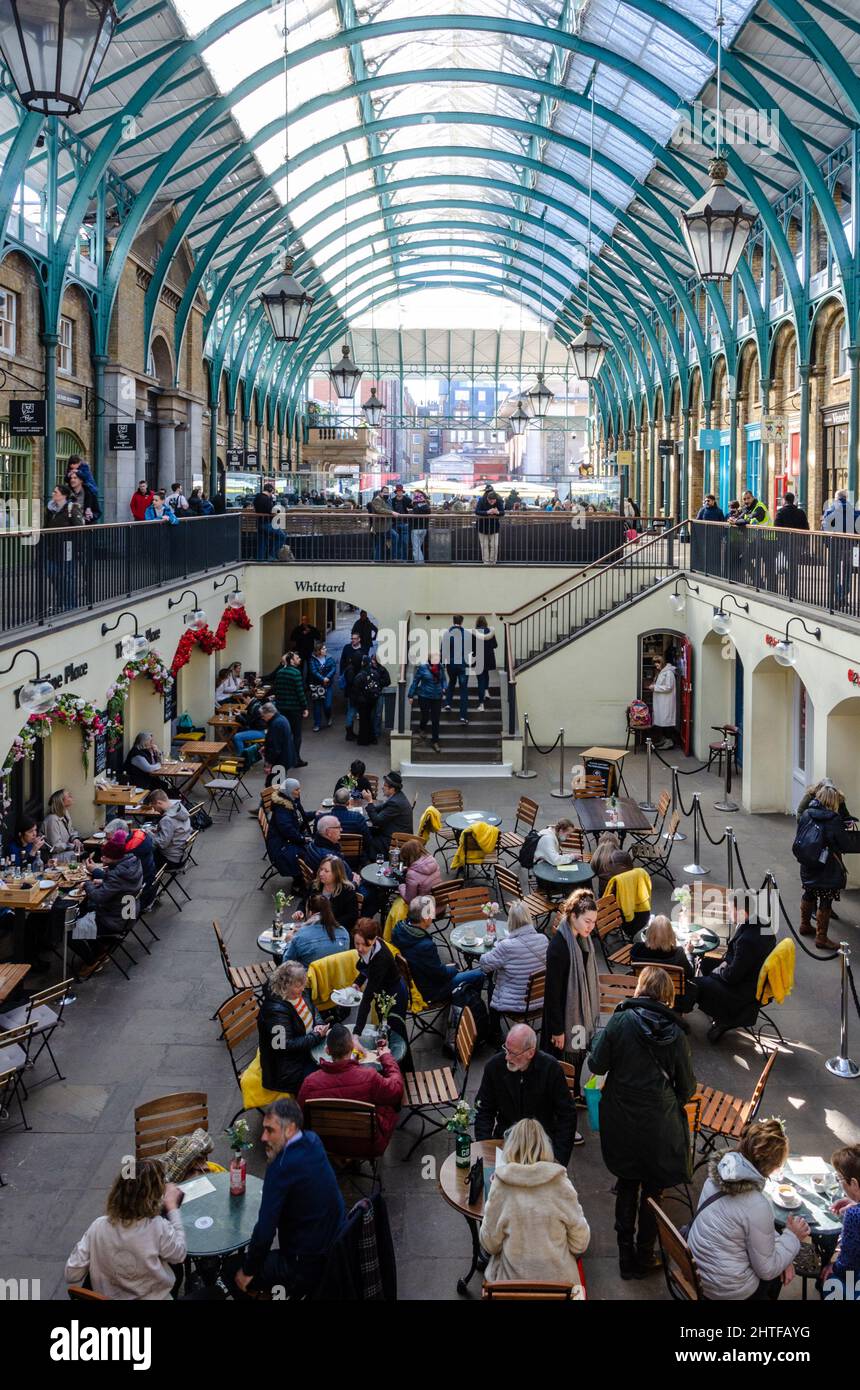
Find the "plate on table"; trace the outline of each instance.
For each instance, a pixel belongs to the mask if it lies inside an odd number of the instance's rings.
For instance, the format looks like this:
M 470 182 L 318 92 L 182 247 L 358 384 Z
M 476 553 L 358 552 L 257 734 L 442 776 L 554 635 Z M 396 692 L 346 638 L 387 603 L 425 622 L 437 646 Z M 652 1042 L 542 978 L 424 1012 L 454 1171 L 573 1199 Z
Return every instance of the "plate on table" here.
M 791 1184 L 781 1184 L 773 1183 L 770 1189 L 771 1198 L 777 1205 L 786 1210 L 795 1210 L 802 1206 L 802 1200 Z
M 478 935 L 470 937 L 461 937 L 460 942 L 460 946 L 464 949 L 468 949 L 482 946 L 484 942 L 484 938 Z
M 330 997 L 337 1006 L 345 1008 L 351 1008 L 356 1007 L 361 1003 L 362 997 L 362 993 L 357 988 L 351 987 L 344 987 L 346 988 L 337 989 L 332 992 Z
M 38 881 L 38 888 L 43 890 L 45 889 L 54 888 L 57 884 L 52 880 L 43 879 Z
M 95 840 L 105 840 L 106 836 L 105 832 L 94 832 L 92 838 Z

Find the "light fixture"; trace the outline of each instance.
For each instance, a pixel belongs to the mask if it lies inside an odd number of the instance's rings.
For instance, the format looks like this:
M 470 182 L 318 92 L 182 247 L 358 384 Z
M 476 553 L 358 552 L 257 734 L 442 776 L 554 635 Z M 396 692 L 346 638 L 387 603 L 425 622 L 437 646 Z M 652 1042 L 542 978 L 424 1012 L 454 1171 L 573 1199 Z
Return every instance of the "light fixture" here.
M 302 335 L 314 301 L 293 274 L 294 262 L 289 252 L 292 235 L 289 190 L 289 81 L 287 4 L 284 0 L 283 14 L 284 30 L 284 133 L 285 209 L 287 216 L 287 242 L 282 274 L 268 289 L 261 292 L 259 298 L 268 318 L 273 336 L 279 342 L 296 342 Z
M 726 635 L 730 631 L 732 623 L 732 615 L 725 611 L 724 604 L 726 600 L 731 600 L 740 611 L 749 613 L 749 604 L 739 600 L 733 595 L 727 593 L 721 596 L 719 608 L 715 609 L 711 623 L 712 630 L 721 635 Z
M 524 408 L 523 400 L 519 398 L 516 410 L 509 416 L 507 422 L 515 436 L 521 436 L 527 428 L 531 417 Z
M 146 636 L 140 633 L 138 619 L 134 613 L 127 611 L 120 614 L 114 623 L 110 624 L 103 622 L 101 626 L 101 635 L 105 637 L 108 633 L 116 630 L 123 618 L 131 618 L 134 624 L 134 633 L 123 638 L 120 647 L 120 655 L 125 660 L 139 660 L 146 656 L 150 649 L 150 643 Z
M 540 371 L 537 375 L 537 381 L 527 392 L 532 414 L 532 418 L 541 419 L 546 416 L 550 405 L 554 399 L 554 394 L 546 385 L 544 379 L 544 372 Z
M 372 385 L 370 395 L 362 405 L 361 409 L 364 413 L 368 423 L 372 428 L 377 428 L 380 424 L 385 411 L 384 403 L 380 399 L 377 394 L 375 385 Z
M 684 611 L 686 604 L 686 596 L 679 592 L 679 585 L 683 583 L 689 591 L 699 594 L 699 586 L 694 585 L 689 581 L 685 575 L 681 575 L 675 583 L 672 594 L 669 597 L 669 604 L 673 611 L 679 614 Z
M 185 615 L 184 624 L 193 631 L 200 631 L 205 627 L 207 622 L 205 613 L 200 607 L 196 592 L 186 589 L 177 599 L 170 599 L 167 604 L 170 611 L 174 606 L 179 606 L 187 595 L 190 595 L 194 602 L 195 607 L 190 614 Z
M 33 113 L 66 117 L 81 112 L 96 80 L 118 21 L 117 13 L 111 0 L 0 0 L 0 47 L 23 105 Z
M 808 626 L 802 618 L 796 616 L 789 619 L 786 625 L 784 638 L 779 641 L 774 648 L 772 653 L 777 663 L 784 667 L 795 667 L 797 659 L 797 651 L 795 645 L 789 637 L 789 629 L 792 623 L 800 622 L 806 634 L 813 636 L 820 642 L 821 638 L 821 627 L 813 628 Z
M 715 157 L 709 162 L 708 171 L 711 183 L 704 195 L 681 215 L 681 231 L 697 276 L 705 282 L 719 282 L 730 280 L 738 265 L 757 215 L 726 187 L 729 167 L 722 153 L 722 31 L 723 25 L 722 0 L 718 0 L 716 24 L 717 31 L 716 109 Z
M 339 399 L 343 401 L 350 401 L 354 399 L 356 389 L 363 374 L 352 358 L 349 345 L 345 342 L 342 347 L 342 356 L 336 367 L 328 369 L 329 378 Z
M 215 591 L 222 587 L 232 578 L 235 583 L 235 589 L 225 594 L 224 599 L 225 604 L 236 610 L 245 607 L 245 596 L 240 586 L 238 576 L 232 572 L 213 582 Z
M 8 666 L 0 670 L 0 675 L 4 675 L 12 670 L 20 656 L 27 655 L 32 656 L 36 666 L 35 679 L 24 684 L 18 692 L 18 706 L 27 716 L 48 713 L 56 705 L 57 695 L 55 687 L 50 681 L 42 679 L 38 655 L 32 649 L 19 649 Z
M 590 313 L 590 275 L 592 255 L 592 226 L 593 192 L 595 95 L 597 71 L 594 67 L 591 77 L 591 94 L 588 211 L 588 239 L 586 253 L 586 309 L 583 319 L 583 330 L 569 343 L 569 352 L 573 358 L 576 375 L 588 383 L 596 378 L 603 364 L 608 349 L 593 329 L 593 319 Z

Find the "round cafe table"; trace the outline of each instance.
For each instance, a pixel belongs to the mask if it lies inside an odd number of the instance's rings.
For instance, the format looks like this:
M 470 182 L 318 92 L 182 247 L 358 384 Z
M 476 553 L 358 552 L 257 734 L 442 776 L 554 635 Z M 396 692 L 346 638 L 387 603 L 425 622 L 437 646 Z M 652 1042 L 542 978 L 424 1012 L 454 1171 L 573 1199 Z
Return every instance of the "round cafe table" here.
M 472 1242 L 472 1258 L 469 1271 L 457 1281 L 457 1294 L 466 1295 L 469 1282 L 477 1270 L 480 1253 L 479 1231 L 484 1209 L 484 1192 L 479 1193 L 475 1203 L 469 1203 L 469 1181 L 468 1170 L 456 1167 L 456 1156 L 453 1151 L 443 1161 L 439 1174 L 438 1183 L 441 1194 L 446 1202 L 466 1218 Z M 486 1169 L 495 1166 L 495 1156 L 503 1141 L 499 1140 L 482 1140 L 471 1142 L 471 1163 L 481 1158 Z
M 688 932 L 675 926 L 675 935 L 679 945 L 683 947 L 690 935 L 698 934 L 701 939 L 699 943 L 692 948 L 692 955 L 697 956 L 702 956 L 718 947 L 720 943 L 720 939 L 716 931 L 707 927 L 694 927 Z M 644 945 L 647 929 L 646 925 L 636 936 L 634 940 Z
M 258 947 L 266 953 L 274 956 L 285 953 L 288 947 L 289 942 L 286 936 L 282 936 L 278 941 L 275 941 L 271 927 L 258 934 L 257 943 Z
M 186 1199 L 179 1210 L 185 1232 L 188 1259 L 222 1256 L 236 1252 L 248 1244 L 258 1217 L 263 1185 L 262 1179 L 249 1175 L 246 1179 L 246 1192 L 240 1197 L 232 1197 L 229 1190 L 230 1176 L 228 1171 L 221 1173 L 202 1174 L 215 1189 L 195 1199 Z
M 579 861 L 566 865 L 552 865 L 543 861 L 537 861 L 533 867 L 533 873 L 539 885 L 545 886 L 551 890 L 550 896 L 555 896 L 564 891 L 570 891 L 577 887 L 590 884 L 595 876 L 589 862 Z
M 492 826 L 500 826 L 503 819 L 497 815 L 483 811 L 472 811 L 453 813 L 445 818 L 445 825 L 456 832 L 462 832 L 469 829 L 478 822 L 484 822 Z
M 494 919 L 496 931 L 495 937 L 487 937 L 488 917 L 482 917 L 475 920 L 462 923 L 452 929 L 450 933 L 451 944 L 467 958 L 479 958 L 494 947 L 497 943 L 507 937 L 508 929 L 504 919 Z M 463 941 L 464 937 L 476 938 L 473 942 L 467 945 Z
M 392 1031 L 389 1036 L 389 1048 L 392 1056 L 396 1062 L 400 1063 L 406 1053 L 406 1039 L 400 1034 Z M 318 1063 L 327 1057 L 325 1039 L 321 1039 L 317 1045 L 312 1049 L 312 1055 Z M 360 1065 L 370 1065 L 381 1071 L 381 1068 L 375 1056 L 365 1056 L 359 1059 Z

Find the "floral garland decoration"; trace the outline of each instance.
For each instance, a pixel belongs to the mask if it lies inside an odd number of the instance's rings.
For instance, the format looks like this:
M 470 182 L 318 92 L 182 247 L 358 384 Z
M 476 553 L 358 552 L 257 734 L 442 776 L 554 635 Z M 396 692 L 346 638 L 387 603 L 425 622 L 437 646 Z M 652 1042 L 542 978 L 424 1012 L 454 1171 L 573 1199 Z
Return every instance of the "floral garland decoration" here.
M 108 745 L 112 750 L 121 742 L 124 725 L 124 702 L 133 681 L 142 675 L 149 679 L 158 693 L 163 694 L 172 688 L 175 678 L 155 651 L 151 651 L 142 658 L 126 662 L 117 678 L 107 689 L 105 719 Z
M 195 646 L 199 646 L 204 653 L 209 655 L 226 647 L 229 628 L 234 623 L 243 630 L 250 630 L 253 625 L 244 608 L 232 608 L 226 607 L 215 632 L 207 625 L 197 629 L 186 629 L 179 641 L 170 669 L 171 673 L 174 677 L 188 662 Z

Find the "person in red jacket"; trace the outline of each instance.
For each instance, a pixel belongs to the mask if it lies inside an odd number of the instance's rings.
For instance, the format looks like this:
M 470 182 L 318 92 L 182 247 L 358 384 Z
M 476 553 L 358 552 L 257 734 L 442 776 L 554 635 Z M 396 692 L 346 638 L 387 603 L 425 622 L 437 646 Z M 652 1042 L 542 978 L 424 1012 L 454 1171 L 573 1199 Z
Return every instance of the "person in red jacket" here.
M 154 494 L 145 480 L 141 480 L 130 501 L 130 510 L 135 521 L 143 521 L 147 509 L 153 501 Z
M 321 1061 L 318 1069 L 305 1078 L 298 1093 L 298 1102 L 303 1108 L 309 1100 L 346 1099 L 367 1102 L 376 1106 L 377 1137 L 373 1152 L 376 1157 L 385 1152 L 395 1127 L 403 1090 L 402 1076 L 386 1042 L 377 1043 L 377 1057 L 382 1070 L 381 1076 L 374 1066 L 360 1062 L 351 1055 L 358 1045 L 350 1029 L 341 1023 L 330 1027 L 326 1042 L 328 1058 Z M 355 1143 L 341 1139 L 338 1146 L 338 1157 L 358 1157 Z

